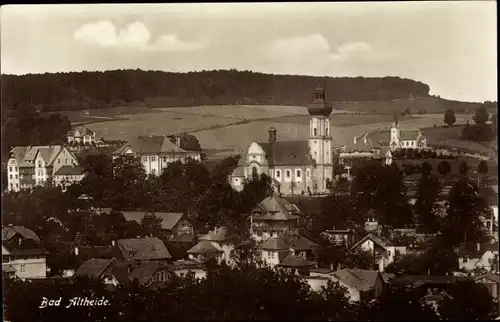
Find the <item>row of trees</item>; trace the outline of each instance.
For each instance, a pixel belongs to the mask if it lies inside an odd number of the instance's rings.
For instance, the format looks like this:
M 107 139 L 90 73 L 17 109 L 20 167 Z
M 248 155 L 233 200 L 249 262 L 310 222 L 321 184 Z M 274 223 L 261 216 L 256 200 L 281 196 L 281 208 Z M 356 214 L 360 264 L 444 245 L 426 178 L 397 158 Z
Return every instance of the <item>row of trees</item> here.
M 17 109 L 21 106 L 40 107 L 45 111 L 62 110 L 84 110 L 115 105 L 123 103 L 149 100 L 150 104 L 164 107 L 175 106 L 241 104 L 303 105 L 312 99 L 312 92 L 317 85 L 325 80 L 327 89 L 331 88 L 328 99 L 335 101 L 383 100 L 414 97 L 427 97 L 429 93 L 429 86 L 420 82 L 397 77 L 369 78 L 360 77 L 352 78 L 324 78 L 308 76 L 278 75 L 231 70 L 205 71 L 185 73 L 172 73 L 156 71 L 128 70 L 117 70 L 102 72 L 80 72 L 45 74 L 30 74 L 21 76 L 9 75 L 2 75 L 2 107 L 6 109 Z
M 496 307 L 485 287 L 472 283 L 458 284 L 449 291 L 451 297 L 442 300 L 439 310 L 439 317 L 431 307 L 421 301 L 418 292 L 410 292 L 403 290 L 390 290 L 374 302 L 350 303 L 345 296 L 346 290 L 335 283 L 330 282 L 318 292 L 315 292 L 297 275 L 241 263 L 234 268 L 207 263 L 207 278 L 203 280 L 185 279 L 175 279 L 166 283 L 162 289 L 149 291 L 134 283 L 119 286 L 116 291 L 107 291 L 99 281 L 78 277 L 73 284 L 61 285 L 49 283 L 34 283 L 4 280 L 4 298 L 5 316 L 8 320 L 17 322 L 32 321 L 148 321 L 171 320 L 182 321 L 205 320 L 326 320 L 331 321 L 354 320 L 421 320 L 490 319 L 494 317 Z M 108 305 L 90 307 L 86 306 L 65 308 L 70 299 L 76 297 L 107 300 Z M 51 299 L 62 299 L 61 306 L 40 308 L 41 296 Z
M 462 130 L 460 135 L 460 139 L 464 140 L 477 141 L 489 141 L 494 139 L 496 134 L 497 128 L 497 113 L 490 117 L 487 108 L 493 108 L 497 109 L 498 106 L 491 102 L 486 102 L 476 109 L 475 114 L 473 118 L 475 125 L 470 125 L 468 120 L 466 126 Z M 444 115 L 444 121 L 448 126 L 452 126 L 456 121 L 455 112 L 449 108 Z M 486 123 L 491 120 L 491 125 Z

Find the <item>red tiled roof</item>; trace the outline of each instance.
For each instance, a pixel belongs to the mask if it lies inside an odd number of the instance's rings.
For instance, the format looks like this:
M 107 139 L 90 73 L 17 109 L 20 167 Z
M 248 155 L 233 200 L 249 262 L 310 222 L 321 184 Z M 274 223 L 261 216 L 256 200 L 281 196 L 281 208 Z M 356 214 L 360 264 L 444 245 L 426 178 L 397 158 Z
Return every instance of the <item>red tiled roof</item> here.
M 257 142 L 262 148 L 265 151 L 269 165 L 273 166 L 282 165 L 299 165 L 312 164 L 312 160 L 309 153 L 309 145 L 308 141 L 276 141 L 274 142 Z
M 64 165 L 55 172 L 54 175 L 59 176 L 78 175 L 82 175 L 85 171 L 86 170 L 82 167 L 78 166 Z
M 125 259 L 146 260 L 158 260 L 169 259 L 172 257 L 164 244 L 160 239 L 156 237 L 152 238 L 147 237 L 143 238 L 123 239 L 117 240 L 117 245 L 122 254 Z
M 208 241 L 202 240 L 186 252 L 189 254 L 200 254 L 219 253 L 223 251 L 221 250 L 215 246 L 212 242 Z
M 91 258 L 85 262 L 76 270 L 75 275 L 78 276 L 86 276 L 92 278 L 96 278 L 100 277 L 103 272 L 114 262 L 115 262 L 115 258 L 107 259 L 95 258 Z

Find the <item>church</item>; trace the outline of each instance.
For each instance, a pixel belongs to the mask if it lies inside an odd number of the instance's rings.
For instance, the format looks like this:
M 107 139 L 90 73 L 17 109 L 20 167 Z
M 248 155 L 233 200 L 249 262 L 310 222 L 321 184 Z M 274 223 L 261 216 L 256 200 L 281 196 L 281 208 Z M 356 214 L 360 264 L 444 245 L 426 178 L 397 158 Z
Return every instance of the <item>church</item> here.
M 246 154 L 242 156 L 241 163 L 231 176 L 230 180 L 234 189 L 239 190 L 243 188 L 244 179 L 254 174 L 258 175 L 265 173 L 271 178 L 277 192 L 285 194 L 322 194 L 328 192 L 329 184 L 333 178 L 333 150 L 330 123 L 330 115 L 333 110 L 332 106 L 326 103 L 324 87 L 320 85 L 315 89 L 313 101 L 307 109 L 310 116 L 309 136 L 307 140 L 300 141 L 279 141 L 279 134 L 273 126 L 269 128 L 268 142 L 252 142 L 249 146 Z
M 390 134 L 390 149 L 394 151 L 398 149 L 427 149 L 427 141 L 419 129 L 403 130 L 400 129 L 400 125 L 396 114 L 395 120 L 391 127 Z

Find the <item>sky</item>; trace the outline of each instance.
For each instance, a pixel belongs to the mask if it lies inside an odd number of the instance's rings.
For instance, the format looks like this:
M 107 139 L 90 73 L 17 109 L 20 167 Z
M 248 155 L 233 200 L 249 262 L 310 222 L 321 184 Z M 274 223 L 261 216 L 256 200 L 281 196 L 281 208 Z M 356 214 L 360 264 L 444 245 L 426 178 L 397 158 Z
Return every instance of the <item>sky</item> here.
M 1 74 L 25 74 L 32 73 L 129 69 L 156 70 L 180 72 L 221 69 L 249 70 L 267 73 L 341 77 L 373 77 L 396 76 L 417 80 L 429 84 L 432 94 L 449 99 L 467 101 L 497 100 L 497 70 L 496 1 L 448 1 L 406 2 L 271 3 L 139 4 L 12 5 L 1 6 L 0 24 L 1 42 Z

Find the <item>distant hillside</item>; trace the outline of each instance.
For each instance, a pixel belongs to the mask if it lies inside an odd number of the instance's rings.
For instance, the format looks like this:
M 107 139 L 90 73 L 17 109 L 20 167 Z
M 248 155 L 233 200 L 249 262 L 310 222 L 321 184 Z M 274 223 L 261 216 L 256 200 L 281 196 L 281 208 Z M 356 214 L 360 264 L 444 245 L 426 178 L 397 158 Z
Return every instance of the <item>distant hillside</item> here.
M 454 101 L 431 97 L 419 97 L 417 98 L 411 98 L 395 99 L 383 101 L 333 102 L 332 104 L 335 109 L 352 111 L 366 113 L 375 113 L 379 114 L 384 113 L 388 113 L 392 114 L 396 112 L 404 113 L 406 111 L 410 112 L 410 114 L 421 114 L 444 113 L 446 110 L 451 109 L 458 113 L 474 113 L 475 109 L 481 106 L 483 103 L 474 103 Z M 492 103 L 492 106 L 488 105 L 488 110 L 492 111 L 497 108 L 496 104 Z
M 266 74 L 232 70 L 228 71 L 208 71 L 184 73 L 171 73 L 155 71 L 127 70 L 116 71 L 45 74 L 34 74 L 18 76 L 12 75 L 2 75 L 2 106 L 5 111 L 29 107 L 40 111 L 83 110 L 121 105 L 125 103 L 141 101 L 151 106 L 166 107 L 204 105 L 256 104 L 263 105 L 286 105 L 301 106 L 306 105 L 311 101 L 314 88 L 324 81 L 327 89 L 327 99 L 333 102 L 350 101 L 383 101 L 416 97 L 429 97 L 429 86 L 423 83 L 398 77 L 368 78 L 361 77 L 351 78 L 324 78 L 320 77 Z

